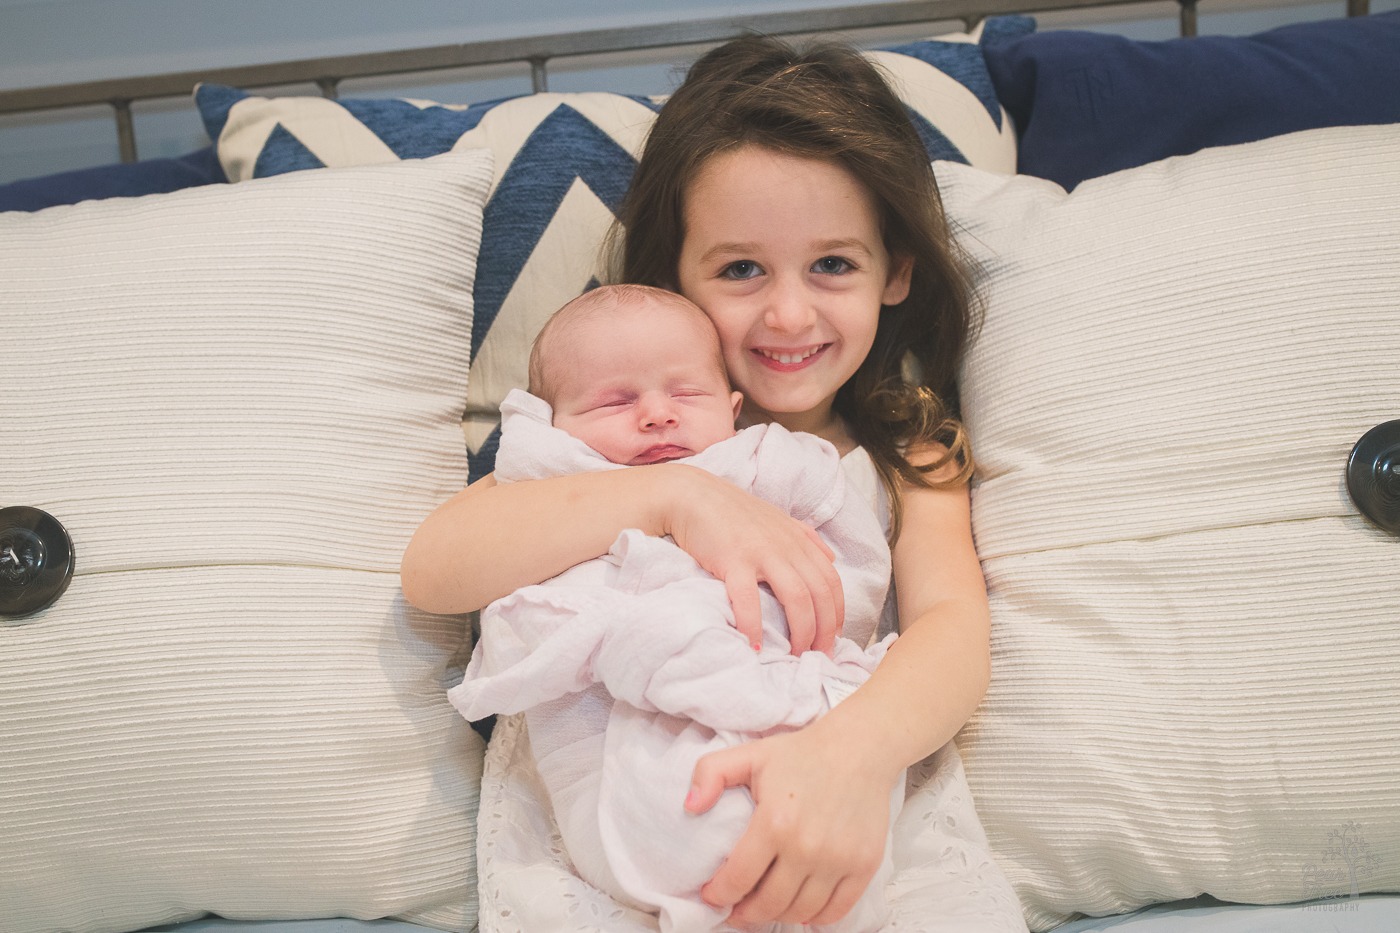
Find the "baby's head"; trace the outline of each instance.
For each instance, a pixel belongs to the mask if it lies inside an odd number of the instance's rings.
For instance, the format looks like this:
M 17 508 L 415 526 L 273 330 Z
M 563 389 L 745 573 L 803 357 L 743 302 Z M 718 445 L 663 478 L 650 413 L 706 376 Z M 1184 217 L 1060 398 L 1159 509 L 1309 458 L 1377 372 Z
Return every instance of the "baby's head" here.
M 734 423 L 743 397 L 730 389 L 715 329 L 701 309 L 678 294 L 649 286 L 617 285 L 596 288 L 571 301 L 551 317 L 534 342 L 529 363 L 529 391 L 552 405 L 554 425 L 579 439 L 612 462 L 635 466 L 686 458 L 735 433 Z

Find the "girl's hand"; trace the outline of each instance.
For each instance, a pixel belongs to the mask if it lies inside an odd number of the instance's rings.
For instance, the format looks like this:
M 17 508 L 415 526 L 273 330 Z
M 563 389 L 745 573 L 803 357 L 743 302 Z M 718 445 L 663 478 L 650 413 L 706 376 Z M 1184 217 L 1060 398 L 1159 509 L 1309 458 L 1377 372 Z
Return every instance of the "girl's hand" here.
M 890 792 L 900 773 L 887 774 L 813 726 L 706 755 L 696 766 L 686 809 L 701 814 L 713 806 L 725 788 L 746 785 L 756 806 L 748 828 L 718 872 L 702 889 L 703 900 L 717 907 L 735 905 L 729 922 L 740 925 L 773 922 L 813 924 L 833 923 L 846 915 L 864 892 L 883 858 L 890 817 Z
M 698 468 L 677 464 L 676 469 L 685 471 L 685 490 L 672 501 L 664 529 L 701 567 L 724 583 L 733 608 L 736 627 L 756 649 L 760 645 L 762 623 L 759 584 L 767 584 L 785 610 L 793 655 L 810 649 L 829 653 L 844 618 L 844 598 L 833 554 L 814 529 L 794 519 L 776 507 Z

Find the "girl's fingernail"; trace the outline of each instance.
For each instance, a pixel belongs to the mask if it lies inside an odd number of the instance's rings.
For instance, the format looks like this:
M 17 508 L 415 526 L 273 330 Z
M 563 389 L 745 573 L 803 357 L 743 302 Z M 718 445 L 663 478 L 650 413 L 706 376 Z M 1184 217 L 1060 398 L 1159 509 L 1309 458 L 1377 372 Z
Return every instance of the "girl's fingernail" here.
M 756 652 L 761 651 L 761 645 L 757 642 L 751 643 L 751 648 Z

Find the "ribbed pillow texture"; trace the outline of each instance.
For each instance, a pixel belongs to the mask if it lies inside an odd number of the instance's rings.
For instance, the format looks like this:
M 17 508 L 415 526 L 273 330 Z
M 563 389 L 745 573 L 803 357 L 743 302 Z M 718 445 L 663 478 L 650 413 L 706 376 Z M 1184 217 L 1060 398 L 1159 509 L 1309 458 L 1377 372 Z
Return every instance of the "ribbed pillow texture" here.
M 973 527 L 990 592 L 993 621 L 993 681 L 982 708 L 958 738 L 979 812 L 1034 930 L 1046 930 L 1075 913 L 1109 914 L 1206 893 L 1227 902 L 1276 903 L 1400 890 L 1400 541 L 1364 519 L 1344 491 L 1348 454 L 1365 431 L 1400 414 L 1400 125 L 1316 130 L 1171 159 L 1086 182 L 1069 195 L 1048 180 L 1000 177 L 951 163 L 939 166 L 946 206 L 982 267 L 987 315 L 961 373 L 962 402 L 980 468 L 973 492 Z
M 44 612 L 0 624 L 0 927 L 11 933 L 109 933 L 214 914 L 237 919 L 398 916 L 449 930 L 471 929 L 475 919 L 474 837 L 482 742 L 445 700 L 467 647 L 463 620 L 420 613 L 403 602 L 396 571 L 415 524 L 467 480 L 459 421 L 469 358 L 473 276 L 491 167 L 489 153 L 470 152 L 403 164 L 328 171 L 0 216 L 0 300 L 6 312 L 0 455 L 5 504 L 40 507 L 64 523 L 76 546 L 76 573 L 64 597 Z

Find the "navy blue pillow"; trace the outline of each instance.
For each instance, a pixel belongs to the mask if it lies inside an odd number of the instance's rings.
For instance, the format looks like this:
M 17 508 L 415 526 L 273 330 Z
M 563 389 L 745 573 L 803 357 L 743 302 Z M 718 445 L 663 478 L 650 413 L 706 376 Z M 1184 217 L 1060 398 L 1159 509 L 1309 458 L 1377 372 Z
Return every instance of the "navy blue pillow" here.
M 1251 37 L 1201 37 L 1148 42 L 1097 33 L 1051 31 L 984 45 L 984 54 L 999 98 L 1013 118 L 1019 133 L 1018 172 L 1054 180 L 1069 190 L 1083 180 L 1208 147 L 1241 143 L 1310 128 L 1400 122 L 1400 12 L 1280 27 Z
M 166 192 L 213 183 L 223 183 L 228 181 L 211 146 L 180 157 L 153 159 L 131 163 L 122 163 L 72 171 L 0 185 L 0 211 L 35 211 L 52 206 L 113 197 L 130 197 Z

